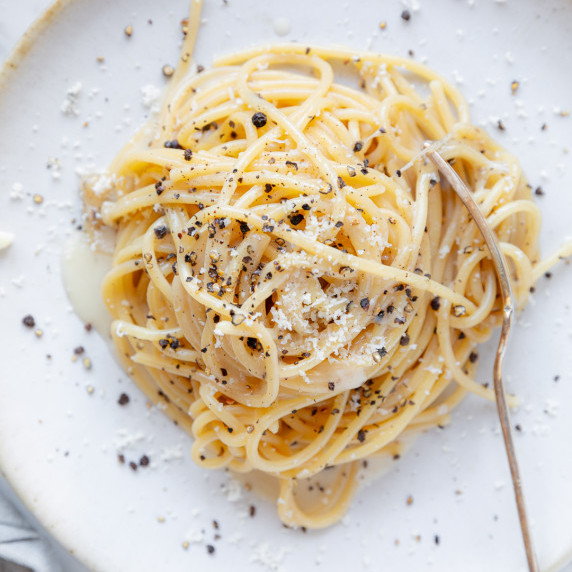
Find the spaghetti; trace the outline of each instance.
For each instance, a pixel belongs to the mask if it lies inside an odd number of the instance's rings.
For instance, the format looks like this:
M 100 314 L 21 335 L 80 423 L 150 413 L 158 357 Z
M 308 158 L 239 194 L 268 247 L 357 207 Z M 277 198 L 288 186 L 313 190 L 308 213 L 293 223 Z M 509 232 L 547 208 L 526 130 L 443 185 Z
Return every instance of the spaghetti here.
M 502 317 L 495 271 L 479 231 L 456 196 L 420 152 L 426 139 L 441 141 L 440 152 L 471 188 L 509 263 L 516 304 L 522 309 L 532 285 L 554 260 L 538 263 L 539 214 L 516 159 L 470 122 L 468 107 L 457 90 L 434 72 L 415 62 L 385 55 L 294 45 L 268 46 L 219 59 L 210 71 L 187 73 L 196 28 L 187 36 L 182 64 L 178 68 L 157 121 L 126 146 L 110 167 L 113 183 L 105 190 L 87 180 L 84 197 L 92 209 L 92 226 L 107 225 L 118 231 L 113 266 L 104 283 L 103 296 L 113 317 L 112 336 L 125 367 L 148 397 L 195 437 L 191 455 L 200 466 L 245 472 L 257 469 L 280 479 L 279 516 L 289 526 L 324 527 L 340 519 L 352 499 L 359 463 L 371 456 L 397 456 L 405 436 L 448 421 L 448 414 L 468 391 L 493 400 L 492 390 L 475 381 L 477 345 L 487 339 Z M 330 467 L 333 478 L 316 503 L 299 498 L 300 483 Z M 360 86 L 353 87 L 335 80 L 339 69 L 354 69 Z

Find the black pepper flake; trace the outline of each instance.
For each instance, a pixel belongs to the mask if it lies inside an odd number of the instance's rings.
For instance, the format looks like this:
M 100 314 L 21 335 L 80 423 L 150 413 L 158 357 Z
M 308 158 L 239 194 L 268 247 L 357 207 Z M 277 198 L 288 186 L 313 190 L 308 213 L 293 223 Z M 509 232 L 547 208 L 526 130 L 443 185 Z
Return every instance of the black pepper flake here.
M 363 443 L 365 441 L 366 437 L 366 432 L 362 429 L 360 429 L 357 434 L 357 438 L 359 442 Z
M 248 337 L 247 340 L 247 346 L 252 349 L 255 350 L 257 349 L 258 341 L 256 337 Z
M 265 186 L 265 191 L 266 193 L 270 193 L 272 190 L 272 184 L 268 183 L 266 183 Z
M 478 357 L 478 353 L 474 352 L 471 352 L 469 356 L 469 360 L 471 363 L 475 363 L 477 361 Z
M 344 224 L 343 221 L 338 221 L 335 223 L 335 227 L 337 228 L 341 228 L 343 225 Z
M 249 232 L 250 228 L 247 223 L 243 222 L 240 222 L 240 230 L 243 234 L 247 234 L 245 233 Z
M 168 140 L 164 142 L 164 147 L 167 148 L 183 150 L 184 148 L 182 147 L 177 139 L 172 139 L 174 140 Z
M 540 196 L 546 195 L 545 194 L 545 193 L 541 186 L 538 186 L 535 190 L 535 195 Z
M 83 346 L 77 346 L 73 351 L 75 355 L 82 355 L 85 351 L 85 350 Z
M 403 334 L 400 339 L 400 344 L 401 346 L 405 346 L 409 344 L 410 340 L 410 338 L 408 334 Z
M 31 315 L 26 315 L 22 320 L 23 325 L 29 328 L 31 328 L 35 327 L 35 320 L 33 316 Z
M 335 385 L 333 381 L 329 381 L 328 384 L 328 388 L 330 391 L 334 391 L 335 387 Z
M 135 462 L 131 461 L 130 463 L 129 461 L 129 465 L 132 470 L 135 471 L 137 470 L 137 464 Z
M 197 255 L 195 251 L 192 252 L 188 254 L 187 255 L 186 253 L 184 258 L 185 262 L 189 263 L 193 266 L 196 265 L 197 259 Z
M 249 510 L 249 515 L 250 517 L 254 517 L 256 513 L 256 507 L 254 505 L 250 505 Z
M 363 146 L 363 143 L 359 141 L 357 141 L 354 145 L 353 149 L 354 153 L 356 153 L 362 150 Z
M 129 396 L 125 393 L 123 393 L 119 396 L 118 400 L 118 404 L 122 406 L 126 405 L 128 404 L 130 400 Z
M 397 177 L 401 177 L 402 175 L 402 174 L 401 170 L 397 169 L 395 173 Z
M 162 239 L 167 235 L 168 231 L 167 227 L 164 225 L 153 228 L 156 236 L 158 239 Z
M 441 297 L 437 296 L 432 299 L 430 304 L 432 309 L 436 311 L 439 310 L 441 303 L 440 298 Z
M 440 543 L 440 539 L 439 535 L 435 535 L 434 538 L 434 543 L 437 545 L 441 544 Z
M 289 219 L 292 225 L 297 226 L 304 218 L 305 217 L 301 214 L 297 214 L 290 216 Z
M 288 159 L 285 163 L 287 167 L 288 166 L 295 168 L 295 170 L 298 170 L 298 166 L 297 163 L 289 160 Z
M 140 459 L 139 461 L 139 465 L 143 467 L 147 466 L 150 464 L 150 460 L 148 456 L 147 455 L 143 455 Z
M 411 14 L 409 10 L 403 10 L 401 14 L 401 16 L 402 20 L 407 21 L 409 21 L 411 18 Z
M 360 300 L 360 304 L 361 308 L 365 310 L 365 311 L 369 310 L 370 304 L 369 297 L 368 299 L 367 297 Z
M 187 149 L 184 150 L 184 158 L 186 161 L 190 161 L 192 157 L 192 150 L 187 148 Z
M 209 544 L 206 547 L 208 554 L 213 555 L 215 551 L 215 547 L 214 546 Z
M 258 112 L 252 115 L 252 122 L 255 127 L 260 128 L 265 126 L 267 122 L 267 117 L 264 113 L 260 112 Z
M 162 181 L 159 181 L 155 183 L 155 187 L 157 195 L 161 195 L 164 191 L 165 189 L 162 183 Z

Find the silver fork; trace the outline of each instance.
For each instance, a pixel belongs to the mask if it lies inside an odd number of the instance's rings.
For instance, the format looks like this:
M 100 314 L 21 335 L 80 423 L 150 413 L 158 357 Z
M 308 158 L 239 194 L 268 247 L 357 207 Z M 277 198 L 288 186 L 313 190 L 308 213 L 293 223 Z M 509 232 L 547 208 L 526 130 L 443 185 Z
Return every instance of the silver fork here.
M 494 380 L 494 388 L 498 413 L 510 469 L 529 572 L 540 572 L 533 546 L 527 514 L 522 483 L 513 440 L 505 392 L 502 377 L 502 364 L 512 323 L 512 319 L 514 311 L 513 298 L 506 260 L 500 249 L 494 233 L 473 198 L 469 189 L 453 168 L 435 149 L 430 143 L 426 143 L 424 154 L 431 160 L 453 189 L 470 213 L 483 237 L 492 257 L 500 286 L 503 304 L 503 321 L 493 370 Z

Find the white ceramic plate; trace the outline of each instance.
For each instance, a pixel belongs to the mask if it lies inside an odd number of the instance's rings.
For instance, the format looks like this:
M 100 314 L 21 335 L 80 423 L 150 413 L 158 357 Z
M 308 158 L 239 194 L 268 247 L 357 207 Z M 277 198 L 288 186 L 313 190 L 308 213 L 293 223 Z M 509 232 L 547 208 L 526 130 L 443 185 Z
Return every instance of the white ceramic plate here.
M 20 498 L 47 531 L 89 568 L 108 571 L 153 570 L 305 570 L 317 564 L 319 569 L 513 571 L 526 569 L 512 491 L 493 404 L 469 397 L 454 414 L 452 426 L 423 435 L 392 472 L 361 490 L 344 522 L 325 531 L 305 533 L 282 528 L 272 503 L 230 486 L 227 474 L 203 472 L 189 459 L 190 440 L 158 411 L 146 408 L 146 400 L 115 363 L 105 343 L 95 332 L 87 333 L 65 297 L 60 268 L 61 251 L 78 224 L 81 211 L 76 168 L 104 167 L 149 112 L 143 104 L 142 86 L 163 86 L 162 64 L 175 62 L 188 1 L 122 0 L 75 0 L 63 2 L 4 73 L 0 99 L 0 230 L 14 233 L 14 244 L 0 255 L 0 467 Z M 195 60 L 207 66 L 213 56 L 258 43 L 283 39 L 311 43 L 335 43 L 412 56 L 457 82 L 472 104 L 475 123 L 483 125 L 520 158 L 531 183 L 546 192 L 537 200 L 544 214 L 543 251 L 548 254 L 572 229 L 572 158 L 568 154 L 572 136 L 572 118 L 563 113 L 571 109 L 572 5 L 567 1 L 436 0 L 410 3 L 411 20 L 399 17 L 406 4 L 396 1 L 335 2 L 228 0 L 206 0 Z M 565 562 L 572 549 L 572 414 L 571 268 L 562 265 L 538 284 L 537 294 L 520 319 L 506 365 L 509 388 L 525 403 L 513 416 L 517 444 L 539 558 L 543 569 Z M 74 116 L 61 112 L 68 88 L 80 82 Z M 118 452 L 129 462 L 148 454 L 152 465 L 135 471 L 117 461 Z M 479 381 L 489 379 L 492 345 L 483 350 Z M 44 334 L 38 337 L 20 322 L 31 313 Z M 116 404 L 122 391 L 132 398 L 126 407 Z M 81 344 L 87 353 L 73 362 L 74 349 Z M 81 364 L 85 355 L 93 362 L 90 371 Z M 134 26 L 131 39 L 123 33 L 126 25 Z M 511 92 L 512 80 L 520 82 L 516 95 Z M 256 505 L 256 516 L 249 517 L 249 506 Z

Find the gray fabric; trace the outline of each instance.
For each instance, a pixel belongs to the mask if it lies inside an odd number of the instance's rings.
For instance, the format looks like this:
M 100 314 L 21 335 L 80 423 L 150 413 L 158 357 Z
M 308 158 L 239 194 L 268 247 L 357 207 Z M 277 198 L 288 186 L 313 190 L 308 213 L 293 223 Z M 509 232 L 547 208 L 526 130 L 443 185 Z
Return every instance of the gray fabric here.
M 3 563 L 0 559 L 0 572 L 23 572 L 23 566 L 38 572 L 58 572 L 62 569 L 57 563 L 51 548 L 48 544 L 38 533 L 22 516 L 5 496 L 0 493 L 0 558 L 18 564 L 18 568 L 10 567 L 9 563 Z

